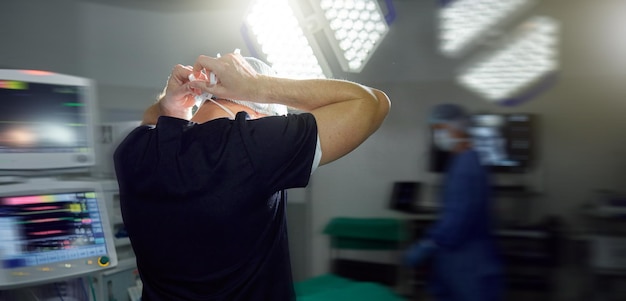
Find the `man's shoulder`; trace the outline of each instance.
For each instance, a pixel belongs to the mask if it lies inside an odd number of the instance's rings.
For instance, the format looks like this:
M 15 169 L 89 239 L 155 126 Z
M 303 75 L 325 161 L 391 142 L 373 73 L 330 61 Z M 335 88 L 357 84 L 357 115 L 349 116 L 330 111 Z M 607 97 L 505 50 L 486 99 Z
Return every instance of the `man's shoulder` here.
M 299 114 L 291 114 L 283 116 L 270 116 L 251 120 L 239 121 L 238 124 L 244 131 L 250 130 L 248 132 L 258 137 L 257 138 L 265 136 L 269 139 L 281 137 L 284 138 L 290 137 L 294 138 L 311 135 L 317 136 L 317 125 L 314 116 L 309 113 L 303 113 Z
M 149 137 L 150 133 L 154 127 L 153 125 L 140 125 L 132 130 L 122 139 L 119 142 L 115 148 L 114 154 L 114 160 L 119 160 L 122 155 L 127 155 L 134 150 L 142 149 L 142 145 L 146 145 L 150 141 Z
M 304 122 L 310 122 L 315 123 L 315 118 L 313 114 L 309 113 L 299 113 L 295 114 L 291 114 L 276 116 L 269 116 L 251 120 L 247 120 L 255 123 L 281 123 Z
M 135 142 L 139 139 L 147 134 L 153 129 L 154 129 L 154 125 L 141 125 L 133 129 L 125 136 L 123 140 L 121 140 L 118 146 L 122 146 L 131 143 Z

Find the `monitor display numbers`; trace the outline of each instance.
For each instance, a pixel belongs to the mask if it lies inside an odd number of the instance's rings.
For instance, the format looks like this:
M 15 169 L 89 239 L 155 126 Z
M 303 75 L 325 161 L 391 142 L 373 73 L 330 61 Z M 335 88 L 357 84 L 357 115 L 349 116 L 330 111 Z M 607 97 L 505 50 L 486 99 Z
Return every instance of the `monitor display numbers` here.
M 84 94 L 80 86 L 38 83 L 4 80 L 0 79 L 0 131 L 0 152 L 73 152 L 88 147 L 88 139 L 85 128 L 88 123 L 88 116 L 81 98 Z
M 95 192 L 88 191 L 56 194 L 0 197 L 0 267 L 5 268 L 14 268 L 38 265 L 60 261 L 76 259 L 106 254 L 105 237 Z
M 35 171 L 65 169 L 63 173 L 96 165 L 96 157 L 94 134 L 97 105 L 96 86 L 92 79 L 38 70 L 0 69 L 0 174 L 4 175 L 27 174 Z

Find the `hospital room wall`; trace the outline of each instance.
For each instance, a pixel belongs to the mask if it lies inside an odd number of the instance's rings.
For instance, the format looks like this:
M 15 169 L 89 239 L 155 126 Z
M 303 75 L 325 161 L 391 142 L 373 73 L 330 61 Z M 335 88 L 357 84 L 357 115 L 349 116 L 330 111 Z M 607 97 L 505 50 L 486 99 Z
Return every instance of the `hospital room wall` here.
M 497 184 L 524 184 L 541 194 L 532 201 L 532 222 L 552 214 L 563 217 L 572 236 L 582 229 L 579 206 L 583 203 L 594 199 L 593 190 L 604 189 L 626 193 L 626 140 L 623 133 L 626 128 L 626 63 L 626 40 L 621 29 L 626 26 L 626 1 L 607 1 L 545 1 L 536 9 L 540 13 L 555 17 L 562 25 L 561 58 L 561 70 L 555 85 L 551 89 L 528 102 L 515 107 L 508 108 L 490 104 L 451 81 L 392 83 L 371 83 L 387 92 L 393 101 L 391 113 L 379 131 L 354 152 L 331 165 L 320 168 L 313 178 L 311 189 L 313 213 L 311 273 L 315 275 L 327 272 L 329 255 L 328 239 L 321 232 L 328 219 L 337 216 L 377 217 L 381 216 L 410 217 L 390 210 L 387 206 L 393 181 L 419 181 L 431 184 L 438 183 L 439 175 L 427 172 L 427 135 L 426 118 L 429 108 L 436 103 L 451 102 L 462 104 L 471 111 L 536 113 L 538 117 L 536 159 L 534 167 L 529 173 L 521 175 L 494 175 Z M 424 197 L 434 197 L 428 191 Z
M 76 0 L 62 0 L 56 1 L 28 0 L 26 1 L 4 1 L 0 13 L 1 24 L 3 28 L 2 45 L 0 52 L 0 68 L 31 69 L 52 71 L 59 73 L 91 78 L 95 80 L 99 100 L 98 104 L 100 108 L 98 118 L 105 121 L 116 121 L 120 118 L 135 113 L 134 119 L 141 118 L 141 110 L 147 106 L 156 94 L 155 88 L 144 88 L 131 81 L 124 84 L 102 81 L 88 71 L 99 68 L 89 66 L 100 62 L 89 62 L 86 58 L 96 55 L 87 53 L 87 44 L 89 39 L 97 39 L 98 34 L 94 37 L 86 37 L 88 25 L 84 21 L 90 17 L 84 15 L 84 5 L 79 5 Z M 116 61 L 106 62 L 115 66 Z M 109 110 L 118 114 L 107 114 Z M 128 74 L 124 72 L 117 76 Z M 126 113 L 119 114 L 122 110 Z M 116 76 L 112 73 L 110 77 Z
M 81 56 L 82 52 L 78 46 L 81 38 L 79 12 L 74 0 L 60 0 L 58 1 L 3 1 L 0 11 L 0 24 L 2 24 L 2 39 L 0 51 L 0 68 L 43 69 L 69 74 L 75 74 L 80 73 L 82 64 Z
M 235 47 L 245 46 L 239 33 L 241 12 L 226 9 L 212 10 L 207 6 L 203 9 L 202 1 L 190 1 L 182 5 L 167 1 L 128 3 L 111 1 L 71 0 L 48 1 L 44 0 L 8 0 L 3 2 L 0 11 L 0 24 L 3 28 L 0 55 L 0 68 L 34 69 L 51 71 L 94 79 L 97 87 L 100 118 L 103 122 L 126 121 L 130 118 L 140 119 L 144 109 L 153 102 L 164 85 L 173 66 L 177 63 L 192 64 L 199 54 L 208 53 L 207 49 L 217 49 L 222 52 L 232 51 Z M 206 21 L 215 20 L 220 17 L 220 27 Z M 220 42 L 214 42 L 217 35 Z M 237 24 L 228 24 L 231 20 Z M 223 47 L 215 47 L 216 43 Z

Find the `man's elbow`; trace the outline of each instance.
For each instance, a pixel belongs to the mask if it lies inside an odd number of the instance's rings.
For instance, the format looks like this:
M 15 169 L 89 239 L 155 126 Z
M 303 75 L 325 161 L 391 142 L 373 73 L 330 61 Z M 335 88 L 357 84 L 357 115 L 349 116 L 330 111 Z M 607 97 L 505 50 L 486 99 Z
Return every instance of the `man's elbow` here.
M 379 103 L 381 113 L 386 117 L 391 107 L 391 101 L 387 95 L 382 91 L 380 90 L 374 89 L 374 93 Z
M 391 102 L 389 98 L 385 93 L 381 91 L 376 89 L 372 89 L 372 93 L 373 93 L 376 99 L 377 109 L 376 107 L 376 112 L 374 116 L 374 121 L 373 125 L 372 132 L 378 129 L 385 119 L 389 113 L 391 106 Z

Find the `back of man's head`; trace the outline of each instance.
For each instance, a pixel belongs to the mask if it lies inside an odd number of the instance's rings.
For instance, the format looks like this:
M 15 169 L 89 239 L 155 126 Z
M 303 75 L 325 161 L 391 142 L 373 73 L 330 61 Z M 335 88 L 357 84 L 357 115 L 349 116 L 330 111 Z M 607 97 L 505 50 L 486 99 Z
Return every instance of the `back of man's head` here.
M 271 116 L 284 115 L 288 113 L 287 107 L 280 104 L 276 104 L 258 103 L 248 100 L 230 100 L 233 102 L 247 107 L 258 113 Z M 272 76 L 276 75 L 276 72 L 268 65 L 262 61 L 253 57 L 245 57 L 245 59 L 252 67 L 256 72 L 260 74 Z

